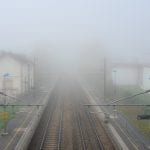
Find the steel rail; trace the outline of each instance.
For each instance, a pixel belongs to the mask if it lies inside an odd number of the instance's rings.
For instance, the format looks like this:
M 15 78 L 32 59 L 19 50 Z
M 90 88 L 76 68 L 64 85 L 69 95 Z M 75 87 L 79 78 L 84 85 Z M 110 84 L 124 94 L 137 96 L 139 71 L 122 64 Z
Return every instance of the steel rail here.
M 96 128 L 95 127 L 95 122 L 90 115 L 90 112 L 86 110 L 84 110 L 84 112 L 86 116 L 89 121 L 90 125 L 94 135 L 95 135 L 95 139 L 96 139 L 98 145 L 97 145 L 99 148 L 99 150 L 104 150 L 105 149 L 99 136 L 97 133 L 98 133 Z M 84 106 L 83 104 L 82 102 L 82 105 L 80 101 L 80 105 Z M 85 101 L 85 100 L 84 99 L 84 101 Z
M 104 150 L 104 147 L 98 134 L 96 133 L 98 133 L 96 128 L 95 127 L 95 120 L 91 117 L 90 113 L 86 111 L 87 116 L 89 120 L 93 131 L 98 142 L 99 148 L 99 150 Z
M 63 107 L 61 109 L 60 115 L 59 126 L 58 135 L 58 139 L 57 150 L 60 150 L 61 149 L 61 145 L 62 131 L 63 122 L 64 108 L 63 110 L 64 106 L 64 103 L 62 102 L 63 103 L 59 106 Z
M 95 125 L 94 122 L 96 121 L 92 120 L 92 117 L 91 117 L 89 112 L 87 110 L 83 110 L 85 115 L 85 118 L 86 116 L 88 120 L 91 128 L 93 132 L 93 133 L 98 145 L 97 145 L 99 148 L 99 150 L 104 150 L 105 149 L 98 134 L 96 133 L 98 133 L 96 127 L 95 129 Z M 83 105 L 81 103 L 80 101 L 80 105 Z
M 63 109 L 60 115 L 59 128 L 58 135 L 58 139 L 57 150 L 60 150 L 61 148 L 61 139 L 62 133 L 62 129 L 63 115 Z
M 82 145 L 82 149 L 85 150 L 87 149 L 87 145 L 85 141 L 85 136 L 83 130 L 82 124 L 81 123 L 81 119 L 82 121 L 81 116 L 79 112 L 82 110 L 78 107 L 76 108 L 76 107 L 77 103 L 76 106 L 74 103 L 74 108 L 75 108 L 77 109 L 74 109 L 73 113 L 74 115 L 74 119 L 79 130 L 80 137 Z M 81 104 L 80 106 L 82 106 Z
M 80 122 L 81 119 L 79 115 L 77 113 L 77 122 L 79 129 L 79 133 L 80 131 L 81 138 L 83 149 L 84 150 L 86 150 L 86 146 L 84 138 L 83 131 L 81 125 L 81 120 Z
M 143 106 L 144 107 L 148 106 L 146 107 L 150 107 L 150 104 L 85 104 L 82 106 L 88 106 L 86 107 L 95 106 L 120 106 L 125 107 L 123 106 L 127 107 L 131 106 L 132 107 L 138 107 L 136 106 L 141 107 Z
M 46 124 L 46 128 L 45 128 L 44 132 L 40 146 L 40 148 L 38 149 L 42 150 L 43 145 L 46 137 L 47 131 L 47 130 L 52 119 L 52 118 L 54 111 L 54 106 L 53 109 L 50 114 L 48 120 Z
M 63 115 L 63 109 L 60 113 L 59 126 L 57 131 L 56 129 L 56 133 L 58 133 L 57 138 L 58 136 L 58 140 L 56 140 L 56 144 L 57 150 L 60 150 L 61 148 L 61 143 L 62 129 Z M 48 131 L 49 127 L 51 126 L 51 122 L 54 112 L 54 106 L 53 109 L 51 113 L 51 115 L 49 115 L 49 118 L 47 122 L 46 127 L 44 131 L 43 138 L 42 136 L 42 141 L 40 145 L 40 150 L 44 149 L 44 145 L 45 139 L 46 139 L 49 132 Z
M 87 115 L 87 119 L 88 119 L 91 126 L 93 132 L 97 141 L 97 142 L 99 149 L 100 150 L 104 150 L 105 149 L 98 134 L 96 133 L 98 133 L 96 128 L 95 127 L 95 123 L 96 125 L 95 119 L 94 121 L 90 114 L 90 112 L 86 109 L 87 110 L 84 110 L 86 117 Z M 81 105 L 83 105 L 82 103 Z

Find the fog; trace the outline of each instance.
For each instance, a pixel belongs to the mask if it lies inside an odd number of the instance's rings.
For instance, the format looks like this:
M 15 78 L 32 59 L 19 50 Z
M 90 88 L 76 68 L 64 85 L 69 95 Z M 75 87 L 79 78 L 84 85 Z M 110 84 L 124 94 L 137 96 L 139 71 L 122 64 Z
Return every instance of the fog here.
M 14 0 L 15 1 L 8 0 L 4 1 L 1 1 L 0 8 L 0 50 L 9 51 L 20 53 L 24 53 L 29 55 L 33 54 L 37 54 L 38 51 L 42 51 L 43 58 L 49 60 L 56 66 L 54 67 L 62 65 L 61 68 L 65 68 L 65 66 L 72 68 L 76 67 L 80 64 L 84 63 L 88 66 L 93 64 L 98 65 L 100 57 L 104 56 L 110 57 L 116 60 L 121 60 L 128 61 L 137 59 L 142 60 L 149 56 L 150 42 L 150 32 L 149 28 L 150 22 L 149 16 L 150 12 L 149 7 L 150 2 L 147 0 L 142 1 L 140 0 L 112 0 L 78 0 L 74 1 L 64 0 L 65 1 L 58 0 L 52 1 L 46 0 L 42 1 L 38 0 L 28 0 L 24 1 Z
M 145 141 L 144 132 L 146 136 L 150 136 L 150 122 L 148 121 L 142 123 L 142 119 L 150 119 L 150 108 L 146 108 L 150 103 L 150 95 L 146 95 L 150 90 L 150 0 L 0 0 L 0 107 L 0 132 L 1 130 L 0 145 L 1 149 L 27 149 L 27 144 L 33 144 L 33 149 L 59 149 L 150 149 L 150 140 Z M 109 141 L 110 137 L 114 138 Z M 96 107 L 97 103 L 100 107 Z M 94 107 L 89 105 L 95 105 Z M 107 124 L 105 129 L 105 123 Z

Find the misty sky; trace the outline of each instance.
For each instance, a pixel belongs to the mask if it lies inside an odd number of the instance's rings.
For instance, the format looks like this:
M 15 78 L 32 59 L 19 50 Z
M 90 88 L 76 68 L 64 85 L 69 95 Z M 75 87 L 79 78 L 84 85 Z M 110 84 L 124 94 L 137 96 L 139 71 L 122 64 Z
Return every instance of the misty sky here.
M 82 42 L 86 45 L 95 41 L 99 42 L 102 47 L 109 51 L 109 54 L 118 55 L 141 55 L 141 53 L 145 55 L 149 54 L 150 46 L 150 8 L 150 0 L 73 0 L 75 1 L 69 0 L 0 0 L 0 49 L 8 50 L 13 51 L 31 51 L 36 48 L 40 45 L 56 45 L 62 45 L 62 43 L 68 44 L 77 44 Z

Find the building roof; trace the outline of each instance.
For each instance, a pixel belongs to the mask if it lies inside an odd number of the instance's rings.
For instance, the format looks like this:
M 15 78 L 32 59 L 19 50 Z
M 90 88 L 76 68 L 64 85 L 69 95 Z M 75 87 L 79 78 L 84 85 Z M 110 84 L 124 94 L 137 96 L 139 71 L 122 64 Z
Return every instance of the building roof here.
M 114 67 L 118 67 L 129 68 L 133 68 L 142 67 L 140 68 L 146 67 L 150 67 L 150 64 L 146 63 L 112 63 L 111 66 Z
M 9 57 L 7 56 L 11 57 L 17 61 L 24 64 L 32 64 L 32 61 L 28 59 L 25 55 L 18 54 L 10 52 L 1 52 L 0 55 L 0 60 L 5 57 Z

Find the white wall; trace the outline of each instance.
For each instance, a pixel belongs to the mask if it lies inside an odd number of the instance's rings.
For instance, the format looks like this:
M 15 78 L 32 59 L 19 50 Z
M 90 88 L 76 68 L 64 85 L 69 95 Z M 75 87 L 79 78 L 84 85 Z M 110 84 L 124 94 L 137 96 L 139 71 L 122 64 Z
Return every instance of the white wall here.
M 132 68 L 131 66 L 131 68 L 127 67 L 115 67 L 117 68 L 113 68 L 112 71 L 112 79 L 114 84 L 121 85 L 137 85 L 138 77 L 138 73 L 136 68 Z M 115 71 L 117 72 L 114 72 Z
M 7 77 L 8 80 L 8 78 L 13 80 L 13 83 L 12 88 L 14 89 L 15 93 L 15 94 L 19 94 L 26 91 L 33 86 L 33 67 L 30 63 L 31 67 L 30 70 L 28 64 L 29 63 L 22 63 L 16 60 L 9 56 L 6 56 L 0 59 L 0 90 L 2 91 L 3 88 L 4 74 L 9 73 L 9 77 Z M 30 71 L 30 73 L 27 72 Z M 11 94 L 13 94 L 12 92 Z
M 146 67 L 144 67 L 143 72 L 143 89 L 146 89 L 144 90 L 149 89 L 150 89 L 150 68 Z
M 9 56 L 7 57 L 1 58 L 0 63 L 0 88 L 2 91 L 3 87 L 4 74 L 9 73 L 9 78 L 12 78 L 13 80 L 13 87 L 11 88 L 16 89 L 16 92 L 20 92 L 21 88 L 21 84 L 20 82 L 21 78 L 20 71 L 20 64 L 16 61 L 10 57 Z

